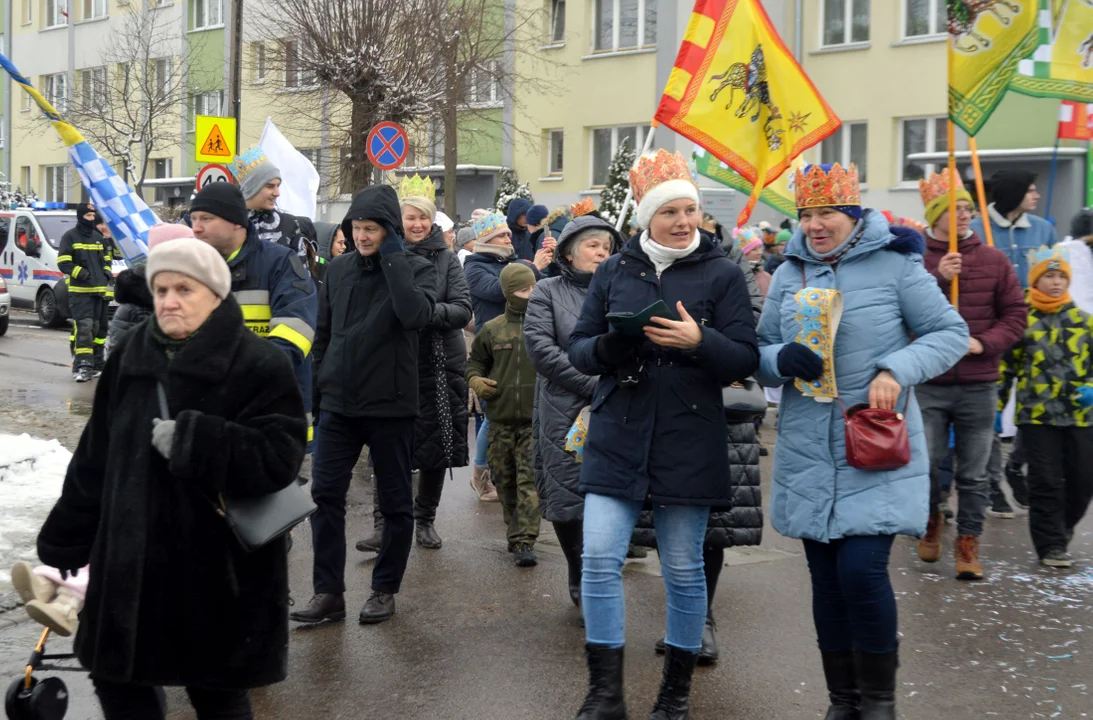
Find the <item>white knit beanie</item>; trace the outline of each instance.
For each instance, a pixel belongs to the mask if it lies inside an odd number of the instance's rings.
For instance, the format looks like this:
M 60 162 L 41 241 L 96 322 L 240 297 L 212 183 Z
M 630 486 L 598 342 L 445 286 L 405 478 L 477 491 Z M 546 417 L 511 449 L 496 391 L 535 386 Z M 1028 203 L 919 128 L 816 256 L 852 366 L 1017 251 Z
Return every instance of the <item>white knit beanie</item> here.
M 151 250 L 148 256 L 146 275 L 149 288 L 154 293 L 154 277 L 161 272 L 175 272 L 186 275 L 203 284 L 223 300 L 231 293 L 231 274 L 227 264 L 221 256 L 211 245 L 195 238 L 181 238 L 168 242 L 161 243 Z
M 697 188 L 691 180 L 673 179 L 662 183 L 647 191 L 638 205 L 636 215 L 638 225 L 643 228 L 648 228 L 651 219 L 661 207 L 669 202 L 680 199 L 692 199 L 696 204 L 701 203 Z

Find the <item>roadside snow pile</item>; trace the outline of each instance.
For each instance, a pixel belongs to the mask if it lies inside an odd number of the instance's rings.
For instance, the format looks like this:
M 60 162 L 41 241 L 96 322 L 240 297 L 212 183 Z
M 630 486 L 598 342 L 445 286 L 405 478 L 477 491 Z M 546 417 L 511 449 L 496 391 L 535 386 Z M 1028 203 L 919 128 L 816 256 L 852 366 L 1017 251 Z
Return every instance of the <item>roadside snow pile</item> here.
M 67 467 L 73 455 L 56 440 L 41 440 L 25 434 L 17 436 L 0 433 L 0 518 L 4 518 L 0 525 L 0 584 L 10 583 L 10 567 L 18 560 L 34 560 L 36 535 L 50 510 L 60 495 Z

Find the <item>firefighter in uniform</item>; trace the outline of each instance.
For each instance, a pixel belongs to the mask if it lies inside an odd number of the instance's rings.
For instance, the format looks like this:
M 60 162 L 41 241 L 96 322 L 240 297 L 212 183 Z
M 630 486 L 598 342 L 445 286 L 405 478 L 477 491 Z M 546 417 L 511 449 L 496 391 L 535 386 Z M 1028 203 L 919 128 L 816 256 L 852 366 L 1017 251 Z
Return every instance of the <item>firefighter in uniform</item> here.
M 106 248 L 113 245 L 104 244 L 103 236 L 95 229 L 98 217 L 94 207 L 87 202 L 77 205 L 77 226 L 65 232 L 61 240 L 58 257 L 58 268 L 65 275 L 72 326 L 71 344 L 74 357 L 73 376 L 77 382 L 86 382 L 99 375 L 105 363 L 104 354 L 109 319 L 107 294 L 110 289 L 112 257 L 108 257 Z
M 261 241 L 249 227 L 247 206 L 238 187 L 228 183 L 211 183 L 194 197 L 190 207 L 192 227 L 196 236 L 211 245 L 225 258 L 231 272 L 233 294 L 240 306 L 247 326 L 258 335 L 269 338 L 286 352 L 292 364 L 308 416 L 309 443 L 312 431 L 311 415 L 312 385 L 310 351 L 314 340 L 318 303 L 316 288 L 301 259 L 289 248 L 279 244 Z

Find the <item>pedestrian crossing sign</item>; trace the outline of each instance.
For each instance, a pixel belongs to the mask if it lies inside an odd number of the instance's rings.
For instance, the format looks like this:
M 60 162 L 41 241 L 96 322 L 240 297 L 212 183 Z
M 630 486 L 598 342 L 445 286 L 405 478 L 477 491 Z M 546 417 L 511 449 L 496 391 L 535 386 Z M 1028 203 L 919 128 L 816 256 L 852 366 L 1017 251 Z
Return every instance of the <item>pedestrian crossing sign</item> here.
M 236 137 L 236 119 L 228 117 L 204 116 L 197 115 L 195 119 L 195 159 L 199 163 L 229 161 L 236 155 L 235 141 Z

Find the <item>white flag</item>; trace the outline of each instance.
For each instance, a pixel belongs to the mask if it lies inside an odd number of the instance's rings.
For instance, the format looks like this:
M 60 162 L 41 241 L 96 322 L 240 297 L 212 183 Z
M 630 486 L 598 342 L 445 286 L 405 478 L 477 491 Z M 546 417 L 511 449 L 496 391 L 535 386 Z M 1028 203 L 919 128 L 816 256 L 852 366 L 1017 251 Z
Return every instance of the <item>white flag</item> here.
M 271 118 L 267 119 L 259 144 L 269 159 L 281 172 L 281 193 L 278 203 L 279 208 L 294 215 L 315 219 L 317 208 L 317 196 L 320 185 L 320 178 L 318 172 L 310 160 L 295 148 L 276 127 Z

